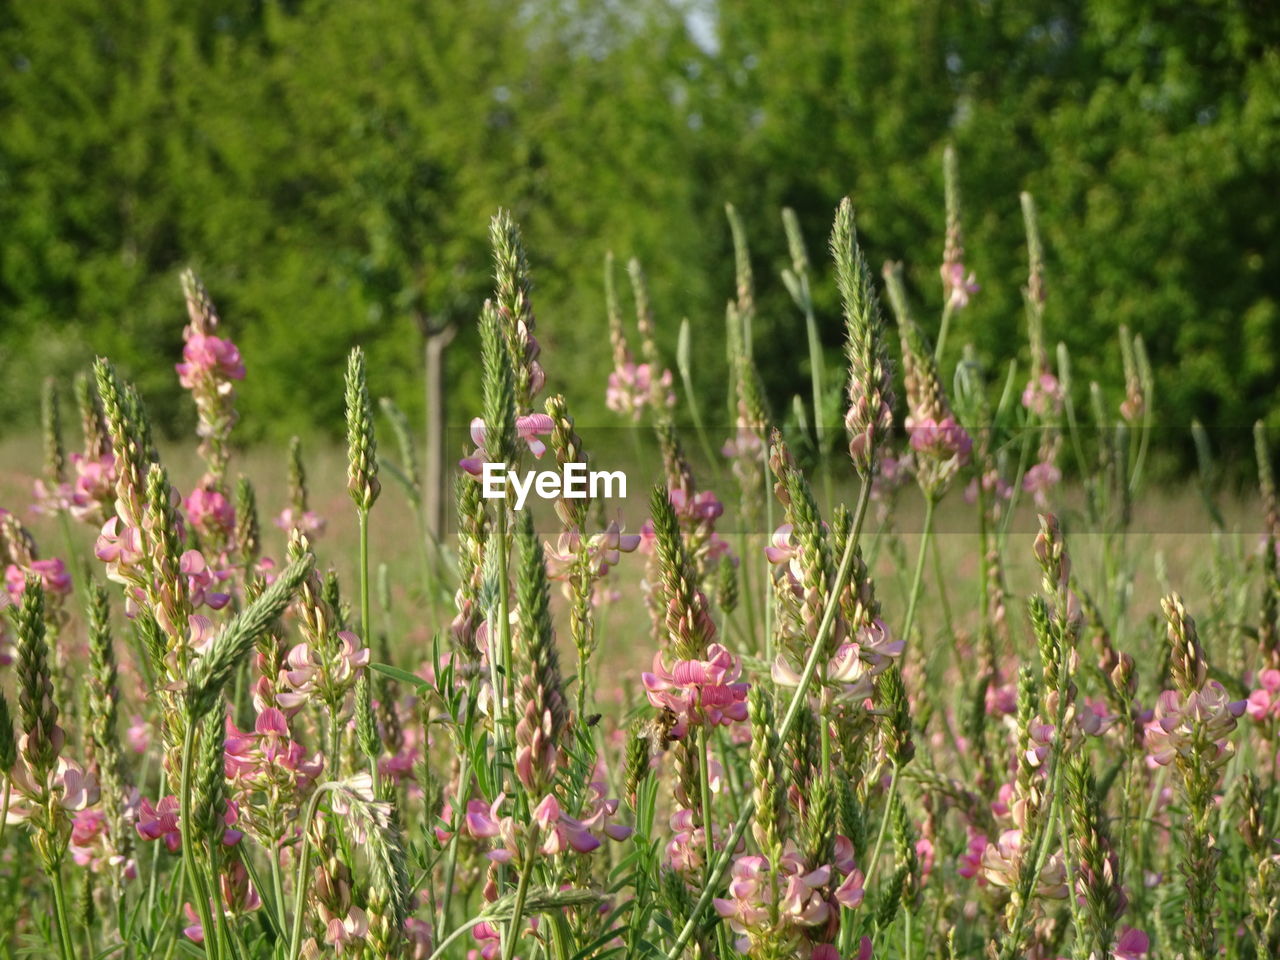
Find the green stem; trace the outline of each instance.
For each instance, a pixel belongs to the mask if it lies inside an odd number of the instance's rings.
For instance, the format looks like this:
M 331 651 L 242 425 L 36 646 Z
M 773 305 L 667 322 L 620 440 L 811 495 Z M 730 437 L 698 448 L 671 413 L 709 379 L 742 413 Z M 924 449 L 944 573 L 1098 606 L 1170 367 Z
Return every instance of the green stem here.
M 866 875 L 864 881 L 864 889 L 869 888 L 872 878 L 875 874 L 880 857 L 887 830 L 887 825 L 890 818 L 890 813 L 897 789 L 899 771 L 897 764 L 893 762 L 890 783 L 886 795 L 885 809 L 880 824 L 875 845 L 871 857 L 867 863 Z
M 56 864 L 47 868 L 46 872 L 52 888 L 55 910 L 55 921 L 58 928 L 58 934 L 60 950 L 63 960 L 74 960 L 75 956 L 74 948 L 72 944 L 66 906 L 65 894 L 61 874 L 60 864 Z
M 443 940 L 427 960 L 439 960 L 444 956 L 445 952 L 455 941 L 475 927 L 488 921 L 490 918 L 482 914 L 464 923 Z
M 6 776 L 2 800 L 0 800 L 0 851 L 3 851 L 3 844 L 11 795 L 11 788 L 12 784 L 10 779 Z
M 700 813 L 704 835 L 704 853 L 705 869 L 709 874 L 714 858 L 714 849 L 712 833 L 713 826 L 708 768 L 710 756 L 706 726 L 700 726 L 698 731 Z
M 198 868 L 195 854 L 196 834 L 192 809 L 192 794 L 191 771 L 195 750 L 196 718 L 188 711 L 184 718 L 185 728 L 180 784 L 180 805 L 181 853 L 191 884 L 193 896 L 204 933 L 207 954 L 211 957 L 222 957 L 218 931 L 214 923 L 210 905 L 210 894 L 203 875 Z
M 531 823 L 528 827 L 529 831 L 524 859 L 518 882 L 512 915 L 507 935 L 503 943 L 502 960 L 512 960 L 519 937 L 519 932 L 530 879 L 533 872 L 533 861 L 538 833 L 537 825 Z
M 510 623 L 510 595 L 508 578 L 509 558 L 509 546 L 507 538 L 507 515 L 505 500 L 498 503 L 496 532 L 499 550 L 498 592 L 499 596 L 498 626 L 502 674 L 502 691 L 495 690 L 498 700 L 500 718 L 506 729 L 513 726 L 510 711 L 513 706 L 510 701 L 508 687 L 512 681 L 513 659 L 513 647 Z
M 470 784 L 470 755 L 465 749 L 460 751 L 461 757 L 459 780 L 453 808 L 453 819 L 449 849 L 447 855 L 441 906 L 436 927 L 437 932 L 443 932 L 447 927 L 456 871 L 460 828 Z
M 320 800 L 327 793 L 337 789 L 338 784 L 332 780 L 317 787 L 308 803 L 301 824 L 303 841 L 295 880 L 294 903 L 294 914 L 287 960 L 298 960 L 301 947 L 301 939 L 307 883 L 306 879 L 309 868 L 311 852 L 311 827 L 317 813 Z
M 702 914 L 709 905 L 736 849 L 755 813 L 755 798 L 748 798 L 742 808 L 736 824 L 707 880 L 703 891 L 667 955 L 667 960 L 679 960 L 698 926 Z M 825 604 L 823 616 L 803 671 L 778 732 L 779 742 L 785 742 L 806 702 L 805 698 L 832 629 L 839 604 L 831 602 Z M 854 524 L 836 575 L 829 597 L 839 596 L 847 584 L 870 498 L 871 477 L 864 476 L 854 516 Z
M 932 495 L 926 495 L 926 508 L 922 536 L 909 597 L 905 622 L 901 638 L 904 643 L 909 643 L 921 589 L 924 565 L 930 541 L 936 500 Z
M 1021 946 L 1023 927 L 1041 875 L 1048 861 L 1062 813 L 1061 785 L 1065 743 L 1063 733 L 1066 724 L 1068 703 L 1067 690 L 1072 676 L 1065 661 L 1059 668 L 1059 679 L 1057 688 L 1058 706 L 1055 716 L 1053 749 L 1050 758 L 1051 766 L 1048 773 L 1050 785 L 1050 806 L 1047 817 L 1038 831 L 1032 874 L 1018 905 L 1014 923 L 1009 927 L 1003 960 L 1012 960 Z M 1060 591 L 1058 601 L 1060 616 L 1068 609 L 1065 591 Z M 1066 644 L 1066 636 L 1059 624 L 1060 641 Z
M 806 293 L 804 308 L 810 360 L 815 439 L 817 444 L 825 503 L 824 507 L 829 510 L 833 503 L 830 463 L 830 445 L 827 438 L 827 430 L 823 418 L 823 398 L 825 394 L 823 383 L 824 369 L 823 353 L 811 300 L 808 296 L 808 282 L 806 276 L 803 281 Z
M 280 862 L 280 848 L 278 839 L 273 839 L 271 847 L 268 851 L 269 855 L 272 890 L 277 921 L 277 929 L 282 937 L 288 927 L 288 923 Z
M 951 319 L 954 313 L 954 308 L 949 298 L 944 308 L 941 319 L 940 326 L 934 353 L 935 364 L 940 366 L 945 349 Z
M 361 629 L 363 644 L 366 649 L 370 648 L 371 643 L 370 616 L 369 563 L 368 528 L 369 509 L 359 509 L 358 514 L 359 536 L 359 561 L 361 617 Z

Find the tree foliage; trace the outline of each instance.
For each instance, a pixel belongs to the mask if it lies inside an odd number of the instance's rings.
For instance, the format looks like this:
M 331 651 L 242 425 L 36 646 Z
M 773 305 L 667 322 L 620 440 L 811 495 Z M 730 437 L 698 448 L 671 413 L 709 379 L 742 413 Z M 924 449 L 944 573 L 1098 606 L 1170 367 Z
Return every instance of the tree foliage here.
M 607 249 L 645 264 L 663 348 L 673 353 L 677 323 L 687 315 L 694 332 L 720 330 L 734 272 L 723 203 L 732 200 L 747 222 L 760 298 L 757 356 L 778 410 L 808 353 L 797 348 L 800 320 L 777 275 L 787 259 L 779 209 L 795 207 L 812 250 L 821 247 L 835 202 L 851 193 L 871 258 L 905 260 L 912 297 L 928 306 L 941 303 L 942 149 L 952 142 L 960 155 L 967 261 L 984 288 L 952 328 L 948 363 L 967 340 L 990 356 L 1025 338 L 1020 289 L 1026 271 L 1017 192 L 1036 194 L 1049 254 L 1048 336 L 1072 348 L 1078 380 L 1118 381 L 1120 324 L 1144 334 L 1161 382 L 1160 422 L 1178 429 L 1195 416 L 1224 431 L 1272 413 L 1280 332 L 1280 247 L 1275 242 L 1280 173 L 1280 22 L 1263 2 L 924 0 L 665 2 L 479 0 L 461 3 L 213 0 L 65 0 L 6 6 L 0 19 L 0 412 L 19 428 L 31 422 L 39 377 L 70 374 L 98 351 L 118 357 L 174 428 L 185 427 L 175 378 L 153 373 L 178 354 L 182 307 L 176 273 L 190 263 L 202 272 L 250 364 L 241 396 L 248 422 L 296 432 L 298 410 L 334 423 L 342 390 L 311 373 L 336 367 L 354 342 L 367 346 L 375 389 L 419 410 L 420 329 L 452 322 L 469 339 L 490 272 L 484 241 L 488 215 L 511 207 L 527 234 L 544 349 L 573 359 L 548 366 L 580 416 L 607 421 L 601 402 L 610 356 L 604 331 L 601 265 Z M 479 398 L 464 348 L 449 367 L 453 423 L 466 423 Z M 723 357 L 699 354 L 696 376 L 712 410 L 722 410 Z M 839 341 L 834 284 L 819 276 L 814 294 L 828 344 Z

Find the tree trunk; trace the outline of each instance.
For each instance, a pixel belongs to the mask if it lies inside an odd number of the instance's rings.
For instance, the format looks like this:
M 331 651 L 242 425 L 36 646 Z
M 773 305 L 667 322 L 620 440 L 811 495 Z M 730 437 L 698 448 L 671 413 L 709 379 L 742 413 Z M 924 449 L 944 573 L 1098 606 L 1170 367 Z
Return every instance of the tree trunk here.
M 444 357 L 446 349 L 456 334 L 456 329 L 450 322 L 441 324 L 423 324 L 424 343 L 425 437 L 425 477 L 423 493 L 427 532 L 437 540 L 443 535 L 445 491 L 445 442 L 446 402 Z

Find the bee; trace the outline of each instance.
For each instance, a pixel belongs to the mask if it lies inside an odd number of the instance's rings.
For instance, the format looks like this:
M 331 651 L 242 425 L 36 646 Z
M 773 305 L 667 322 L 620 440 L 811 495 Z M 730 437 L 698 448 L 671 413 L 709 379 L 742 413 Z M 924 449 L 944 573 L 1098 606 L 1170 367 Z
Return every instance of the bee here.
M 646 741 L 649 747 L 651 757 L 655 758 L 666 752 L 677 739 L 671 735 L 678 723 L 678 717 L 669 707 L 662 707 L 656 715 L 647 721 L 637 736 Z

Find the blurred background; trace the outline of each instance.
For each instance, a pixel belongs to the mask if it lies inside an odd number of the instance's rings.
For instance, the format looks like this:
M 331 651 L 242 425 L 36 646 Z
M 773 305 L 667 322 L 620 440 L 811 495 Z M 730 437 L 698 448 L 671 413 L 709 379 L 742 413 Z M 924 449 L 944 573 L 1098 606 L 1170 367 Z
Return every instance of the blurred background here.
M 603 256 L 638 257 L 649 276 L 661 345 L 673 366 L 678 323 L 691 320 L 695 383 L 711 419 L 724 423 L 724 305 L 733 292 L 733 255 L 723 204 L 733 202 L 746 222 L 760 302 L 756 354 L 776 411 L 808 384 L 803 322 L 778 276 L 789 260 L 779 211 L 794 207 L 818 269 L 815 296 L 830 366 L 830 420 L 838 419 L 842 328 L 824 250 L 833 211 L 842 194 L 853 195 L 869 260 L 903 259 L 919 314 L 937 316 L 943 239 L 942 149 L 956 145 L 964 207 L 966 261 L 983 288 L 951 327 L 949 361 L 967 340 L 995 363 L 1026 352 L 1021 292 L 1027 264 L 1017 193 L 1029 189 L 1038 201 L 1048 256 L 1048 337 L 1072 348 L 1078 385 L 1093 379 L 1122 390 L 1118 326 L 1143 334 L 1156 371 L 1156 421 L 1185 439 L 1165 468 L 1191 465 L 1186 424 L 1199 416 L 1227 451 L 1247 452 L 1253 419 L 1280 420 L 1275 400 L 1280 349 L 1280 19 L 1271 0 L 856 0 L 550 0 L 443 2 L 400 0 L 59 0 L 0 5 L 0 431 L 34 432 L 42 377 L 68 377 L 103 352 L 140 386 L 165 431 L 188 432 L 195 416 L 174 375 L 185 314 L 177 275 L 188 264 L 200 271 L 249 370 L 238 390 L 242 443 L 342 430 L 342 360 L 356 342 L 368 349 L 373 393 L 393 396 L 418 423 L 423 413 L 422 367 L 429 343 L 443 349 L 448 424 L 462 427 L 480 408 L 475 318 L 492 281 L 485 233 L 490 215 L 507 206 L 525 228 L 549 388 L 564 392 L 582 423 L 618 423 L 603 405 L 610 360 L 603 297 Z

